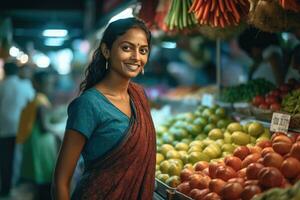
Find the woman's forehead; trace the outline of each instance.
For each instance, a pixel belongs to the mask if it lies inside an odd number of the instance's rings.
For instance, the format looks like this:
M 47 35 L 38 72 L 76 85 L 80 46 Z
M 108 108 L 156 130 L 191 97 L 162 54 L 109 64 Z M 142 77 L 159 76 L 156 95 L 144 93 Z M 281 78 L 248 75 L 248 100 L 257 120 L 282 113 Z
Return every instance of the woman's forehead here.
M 147 37 L 145 31 L 139 28 L 131 28 L 122 35 L 119 38 L 118 36 L 117 42 L 119 43 L 128 42 L 138 46 L 148 46 L 148 42 Z

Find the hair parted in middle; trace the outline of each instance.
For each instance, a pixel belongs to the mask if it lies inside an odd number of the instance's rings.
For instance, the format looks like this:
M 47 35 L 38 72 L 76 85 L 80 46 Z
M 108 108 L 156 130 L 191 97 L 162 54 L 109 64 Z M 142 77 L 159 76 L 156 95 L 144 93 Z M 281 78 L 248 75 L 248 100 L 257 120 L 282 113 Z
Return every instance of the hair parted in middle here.
M 104 56 L 101 50 L 101 45 L 105 44 L 107 49 L 110 51 L 112 47 L 114 42 L 116 41 L 118 37 L 126 33 L 129 29 L 134 28 L 140 28 L 145 32 L 147 39 L 148 44 L 150 50 L 151 42 L 151 33 L 143 21 L 134 17 L 129 18 L 120 19 L 110 23 L 105 30 L 101 41 L 99 46 L 93 54 L 92 60 L 85 71 L 85 79 L 81 82 L 80 87 L 80 93 L 92 87 L 101 81 L 105 76 L 108 70 L 106 68 L 106 63 L 108 62 Z

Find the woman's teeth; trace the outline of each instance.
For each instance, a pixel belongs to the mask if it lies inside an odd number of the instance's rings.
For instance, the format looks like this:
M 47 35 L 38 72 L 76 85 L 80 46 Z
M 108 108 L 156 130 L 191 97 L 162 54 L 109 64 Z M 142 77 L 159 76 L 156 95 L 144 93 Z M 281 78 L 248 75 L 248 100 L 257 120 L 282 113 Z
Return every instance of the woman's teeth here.
M 126 64 L 127 68 L 128 68 L 133 71 L 137 70 L 139 66 L 139 65 Z

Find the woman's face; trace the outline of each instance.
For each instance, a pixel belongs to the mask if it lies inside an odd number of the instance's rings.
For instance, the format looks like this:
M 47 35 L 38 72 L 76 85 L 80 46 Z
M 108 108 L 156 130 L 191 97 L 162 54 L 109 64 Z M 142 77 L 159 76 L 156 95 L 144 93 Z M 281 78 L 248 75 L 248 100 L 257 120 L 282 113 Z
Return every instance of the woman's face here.
M 121 36 L 113 43 L 109 58 L 110 64 L 109 69 L 110 67 L 110 73 L 116 73 L 125 78 L 133 78 L 137 76 L 141 72 L 148 60 L 149 46 L 145 32 L 139 28 L 130 28 L 125 34 Z

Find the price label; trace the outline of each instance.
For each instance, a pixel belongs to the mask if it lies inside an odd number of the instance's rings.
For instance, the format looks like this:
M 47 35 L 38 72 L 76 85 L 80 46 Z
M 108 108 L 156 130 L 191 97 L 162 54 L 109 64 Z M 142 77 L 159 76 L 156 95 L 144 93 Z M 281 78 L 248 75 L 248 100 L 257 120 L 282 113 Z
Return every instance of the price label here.
M 201 101 L 202 105 L 210 107 L 212 107 L 214 103 L 214 96 L 210 94 L 206 93 L 204 95 L 203 93 L 202 99 Z
M 274 132 L 282 132 L 287 133 L 290 121 L 291 116 L 287 114 L 278 113 L 274 112 L 272 116 L 272 118 L 270 130 Z

